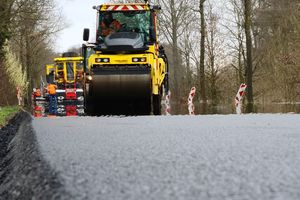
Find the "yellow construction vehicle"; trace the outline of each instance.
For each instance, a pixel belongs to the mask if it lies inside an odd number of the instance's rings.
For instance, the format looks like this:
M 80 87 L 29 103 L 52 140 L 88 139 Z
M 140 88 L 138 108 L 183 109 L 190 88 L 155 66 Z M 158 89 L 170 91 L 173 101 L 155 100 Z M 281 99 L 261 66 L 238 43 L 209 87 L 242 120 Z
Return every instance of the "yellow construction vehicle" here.
M 46 65 L 46 78 L 48 83 L 55 83 L 58 89 L 56 90 L 57 102 L 57 115 L 63 116 L 84 115 L 84 106 L 83 83 L 83 57 L 78 56 L 78 54 L 73 52 L 67 52 L 62 54 L 62 56 L 54 59 L 54 65 Z
M 146 1 L 145 3 L 125 4 L 106 4 L 93 7 L 97 10 L 98 16 L 97 21 L 96 42 L 83 44 L 83 51 L 85 78 L 84 88 L 86 99 L 86 108 L 88 112 L 93 111 L 97 111 L 101 114 L 115 114 L 114 108 L 121 105 L 116 112 L 122 111 L 139 114 L 148 114 L 153 113 L 155 116 L 161 114 L 161 98 L 164 90 L 168 92 L 168 66 L 167 57 L 162 46 L 159 44 L 157 34 L 157 13 L 161 6 L 151 5 Z M 83 40 L 89 41 L 89 29 L 84 29 Z

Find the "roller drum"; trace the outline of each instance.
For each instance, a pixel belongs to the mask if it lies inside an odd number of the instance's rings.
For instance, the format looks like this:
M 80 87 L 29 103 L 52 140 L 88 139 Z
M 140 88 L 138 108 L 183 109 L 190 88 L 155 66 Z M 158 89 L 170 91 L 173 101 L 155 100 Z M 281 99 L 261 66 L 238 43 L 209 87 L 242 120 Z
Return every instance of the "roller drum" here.
M 151 80 L 150 69 L 146 66 L 131 66 L 129 67 L 110 67 L 94 68 L 93 73 L 93 79 L 91 87 L 92 93 L 93 96 L 99 99 L 106 100 L 119 98 L 120 99 L 126 99 L 130 100 L 139 99 L 146 99 L 150 98 L 151 94 Z

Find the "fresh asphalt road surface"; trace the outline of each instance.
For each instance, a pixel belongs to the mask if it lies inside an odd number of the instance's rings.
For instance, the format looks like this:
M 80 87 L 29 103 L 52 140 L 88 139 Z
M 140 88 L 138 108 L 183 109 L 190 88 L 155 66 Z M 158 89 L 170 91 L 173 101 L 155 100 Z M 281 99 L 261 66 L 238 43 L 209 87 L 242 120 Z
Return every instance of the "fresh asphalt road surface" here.
M 50 165 L 59 175 L 66 190 L 73 195 L 73 199 L 134 199 L 138 200 L 147 199 L 157 200 L 162 199 L 239 199 L 259 199 L 263 200 L 272 199 L 279 200 L 300 199 L 300 115 L 286 114 L 266 115 L 254 114 L 248 115 L 169 116 L 109 117 L 99 117 L 39 118 L 33 120 L 33 126 L 36 132 L 38 144 L 42 155 Z

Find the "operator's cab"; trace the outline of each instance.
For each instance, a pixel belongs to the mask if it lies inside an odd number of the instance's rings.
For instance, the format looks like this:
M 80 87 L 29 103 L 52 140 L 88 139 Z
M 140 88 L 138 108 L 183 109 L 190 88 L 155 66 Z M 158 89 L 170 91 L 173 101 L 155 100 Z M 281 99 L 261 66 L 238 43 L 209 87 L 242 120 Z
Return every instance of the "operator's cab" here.
M 55 74 L 56 68 L 55 70 L 55 65 L 46 65 L 46 82 L 49 83 L 54 83 L 55 81 Z
M 59 87 L 65 87 L 65 85 L 72 84 L 81 84 L 82 86 L 83 76 L 83 70 L 84 72 L 83 66 L 84 66 L 83 62 L 83 58 L 78 56 L 76 53 L 64 53 L 62 57 L 56 58 L 54 59 L 56 67 L 56 77 L 57 83 Z
M 148 45 L 156 42 L 155 26 L 153 26 L 154 22 L 152 15 L 151 10 L 145 9 L 145 4 L 139 8 L 144 10 L 134 10 L 125 12 L 117 10 L 112 11 L 108 11 L 100 8 L 98 14 L 97 41 L 95 42 L 99 45 L 99 49 L 103 52 L 113 52 L 117 53 L 118 51 L 125 52 L 141 52 L 145 51 L 149 49 Z M 114 20 L 112 21 L 120 24 L 120 27 L 112 27 L 108 33 L 107 27 L 111 26 L 109 20 Z M 111 19 L 107 19 L 106 15 L 111 16 Z M 128 9 L 134 6 L 127 5 Z M 115 30 L 112 29 L 115 28 Z

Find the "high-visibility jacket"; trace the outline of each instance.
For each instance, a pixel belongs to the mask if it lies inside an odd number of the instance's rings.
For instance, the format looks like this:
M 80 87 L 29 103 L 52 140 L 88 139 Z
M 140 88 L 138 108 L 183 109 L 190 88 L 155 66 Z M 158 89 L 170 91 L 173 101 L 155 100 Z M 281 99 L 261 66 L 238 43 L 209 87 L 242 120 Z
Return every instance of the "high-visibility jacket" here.
M 49 94 L 51 95 L 56 94 L 56 92 L 57 86 L 54 84 L 49 84 L 47 88 Z
M 101 35 L 105 37 L 111 33 L 112 32 L 117 31 L 121 28 L 121 24 L 116 20 L 113 20 L 111 24 L 110 24 L 108 28 L 105 23 L 102 20 L 101 25 Z

